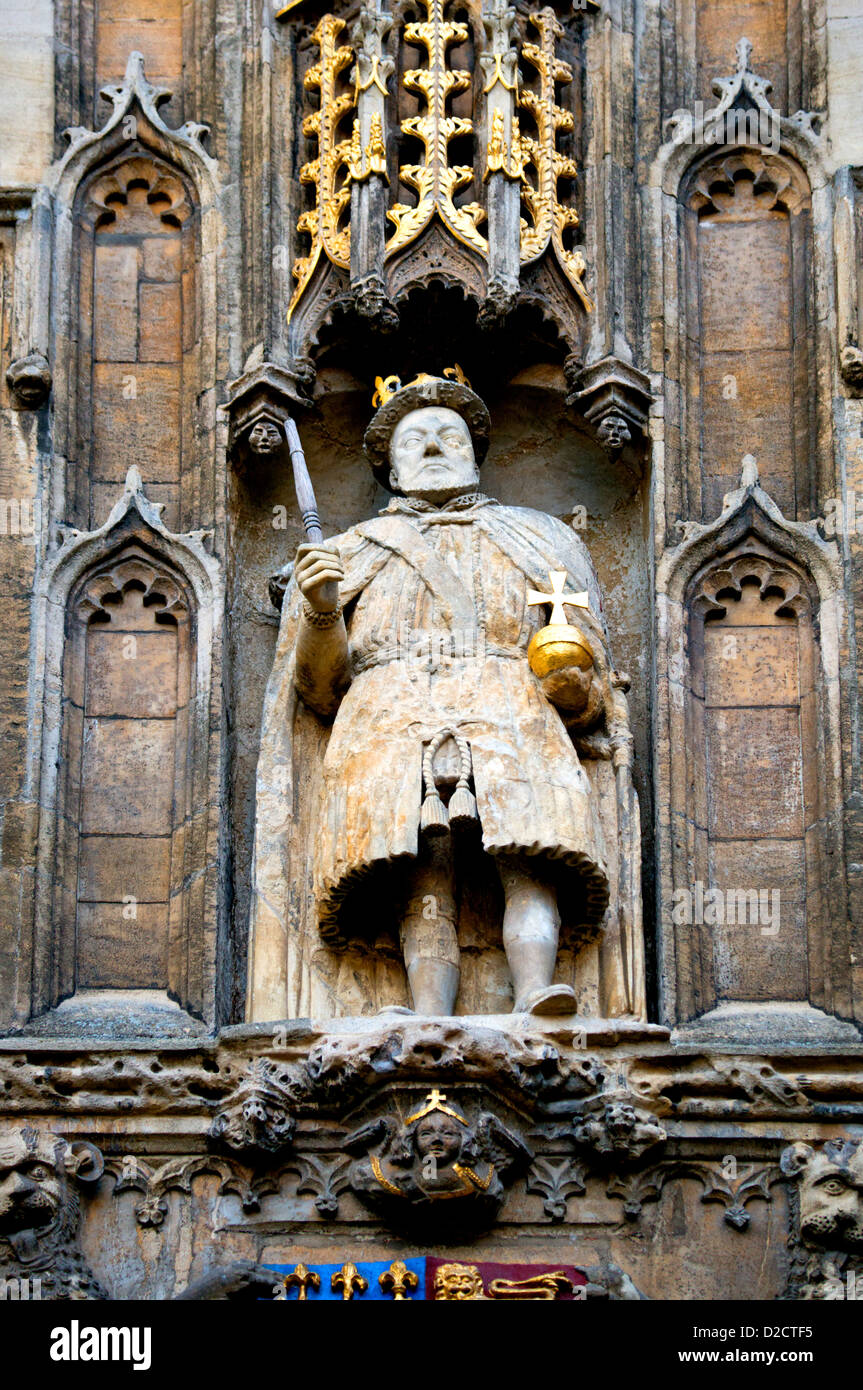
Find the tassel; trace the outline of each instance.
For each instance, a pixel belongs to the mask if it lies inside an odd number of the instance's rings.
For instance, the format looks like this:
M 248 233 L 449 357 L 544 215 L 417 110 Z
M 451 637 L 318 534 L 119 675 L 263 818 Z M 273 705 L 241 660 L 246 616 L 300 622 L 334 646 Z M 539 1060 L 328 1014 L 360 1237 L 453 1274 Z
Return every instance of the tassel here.
M 450 800 L 449 807 L 449 819 L 452 826 L 462 828 L 467 826 L 478 819 L 478 814 L 476 800 L 468 785 L 466 780 L 460 780 Z
M 447 809 L 436 790 L 430 789 L 427 793 L 422 804 L 420 822 L 420 831 L 432 837 L 446 834 L 449 827 L 449 818 Z

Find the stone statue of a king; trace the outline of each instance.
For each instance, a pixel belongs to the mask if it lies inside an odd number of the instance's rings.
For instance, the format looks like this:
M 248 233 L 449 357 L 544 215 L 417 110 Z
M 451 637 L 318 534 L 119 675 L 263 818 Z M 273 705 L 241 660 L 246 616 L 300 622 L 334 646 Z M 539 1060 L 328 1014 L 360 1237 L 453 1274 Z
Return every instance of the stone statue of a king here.
M 378 938 L 386 904 L 392 906 L 414 1012 L 425 1015 L 453 1015 L 460 986 L 458 842 L 473 837 L 478 852 L 491 857 L 502 887 L 502 941 L 512 979 L 515 1013 L 562 1014 L 576 1011 L 573 988 L 555 979 L 562 904 L 586 940 L 599 931 L 609 900 L 609 871 L 601 815 L 572 738 L 620 719 L 620 696 L 610 661 L 598 583 L 586 546 L 566 523 L 539 511 L 503 505 L 479 491 L 479 465 L 489 444 L 488 410 L 456 368 L 452 376 L 380 381 L 364 450 L 393 499 L 383 513 L 324 543 L 300 545 L 284 597 L 279 642 L 265 706 L 257 794 L 249 1017 L 263 1020 L 315 1009 L 308 982 L 311 929 L 318 949 Z M 298 707 L 315 723 L 316 733 L 300 752 L 295 730 Z

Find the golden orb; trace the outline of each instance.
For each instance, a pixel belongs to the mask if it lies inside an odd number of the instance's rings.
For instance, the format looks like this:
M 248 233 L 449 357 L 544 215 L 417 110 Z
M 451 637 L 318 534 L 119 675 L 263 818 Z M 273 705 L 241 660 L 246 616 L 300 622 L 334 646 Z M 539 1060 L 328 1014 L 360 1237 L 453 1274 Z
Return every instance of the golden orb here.
M 569 666 L 575 666 L 583 670 L 589 669 L 595 660 L 593 650 L 587 638 L 580 628 L 572 624 L 552 624 L 544 627 L 533 636 L 528 646 L 528 658 L 531 669 L 537 677 L 541 678 Z

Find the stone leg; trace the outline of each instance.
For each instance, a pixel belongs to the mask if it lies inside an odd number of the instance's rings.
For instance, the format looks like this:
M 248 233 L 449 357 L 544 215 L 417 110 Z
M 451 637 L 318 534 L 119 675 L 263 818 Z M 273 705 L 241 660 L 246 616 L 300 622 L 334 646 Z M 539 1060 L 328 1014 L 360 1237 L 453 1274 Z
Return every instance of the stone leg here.
M 497 862 L 505 897 L 503 943 L 513 980 L 515 996 L 514 1012 L 557 1015 L 575 1013 L 575 994 L 569 986 L 552 984 L 557 956 L 560 920 L 555 889 L 530 871 L 522 859 L 502 856 Z
M 414 1008 L 418 1014 L 452 1016 L 459 982 L 459 952 L 456 929 L 456 913 L 450 840 L 448 836 L 424 844 L 410 878 L 401 931 L 401 942 Z

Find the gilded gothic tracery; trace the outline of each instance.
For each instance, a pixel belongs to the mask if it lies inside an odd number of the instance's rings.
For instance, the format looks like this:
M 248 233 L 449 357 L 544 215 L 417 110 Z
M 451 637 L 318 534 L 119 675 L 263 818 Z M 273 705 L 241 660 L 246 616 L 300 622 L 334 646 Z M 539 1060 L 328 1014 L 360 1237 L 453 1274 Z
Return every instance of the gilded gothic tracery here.
M 575 160 L 561 149 L 561 138 L 571 139 L 575 125 L 572 109 L 560 104 L 559 95 L 573 79 L 572 66 L 557 55 L 565 30 L 549 6 L 521 21 L 499 0 L 468 21 L 451 17 L 452 0 L 421 0 L 426 16 L 399 24 L 382 11 L 363 9 L 346 44 L 345 21 L 325 14 L 311 36 L 320 56 L 304 75 L 303 88 L 316 105 L 302 120 L 302 133 L 314 145 L 315 157 L 300 166 L 299 180 L 312 188 L 313 207 L 300 215 L 296 230 L 312 244 L 293 264 L 295 286 L 288 310 L 289 321 L 310 289 L 322 253 L 334 267 L 357 274 L 351 259 L 351 219 L 359 213 L 368 218 L 369 205 L 352 203 L 351 189 L 375 177 L 392 188 L 384 213 L 393 230 L 363 226 L 363 238 L 380 237 L 380 269 L 415 245 L 436 219 L 448 235 L 489 265 L 490 286 L 500 257 L 513 263 L 512 285 L 517 286 L 519 265 L 531 266 L 549 251 L 586 312 L 593 307 L 583 284 L 587 266 L 582 250 L 570 243 L 580 220 L 571 198 L 579 173 Z M 464 201 L 466 191 L 485 188 L 497 176 L 517 186 L 523 216 L 490 217 L 483 200 Z M 419 109 L 395 123 L 398 94 L 391 88 L 395 64 L 384 48 L 421 52 L 425 63 L 401 71 L 401 90 Z M 486 38 L 477 55 L 484 81 L 478 86 L 471 71 L 453 66 L 453 55 L 472 42 L 472 23 L 479 18 Z M 474 149 L 473 163 L 453 161 L 453 152 Z M 390 166 L 388 151 L 394 142 L 400 151 L 398 164 Z M 402 201 L 394 191 L 400 186 L 413 194 L 413 202 Z M 418 148 L 421 159 L 403 158 Z M 463 115 L 465 96 L 473 114 Z M 495 242 L 511 241 L 511 252 Z M 480 131 L 486 131 L 484 148 L 480 148 Z

